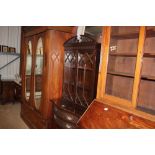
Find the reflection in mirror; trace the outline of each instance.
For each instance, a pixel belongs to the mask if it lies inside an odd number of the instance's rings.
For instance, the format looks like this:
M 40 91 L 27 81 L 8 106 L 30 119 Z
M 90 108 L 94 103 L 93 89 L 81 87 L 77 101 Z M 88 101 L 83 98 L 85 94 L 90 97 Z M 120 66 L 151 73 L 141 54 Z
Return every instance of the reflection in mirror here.
M 32 61 L 32 43 L 33 42 L 29 41 L 27 47 L 26 63 L 26 82 L 25 80 L 26 84 L 25 90 L 26 88 L 25 93 L 26 99 L 28 102 L 30 95 L 30 81 L 31 75 Z
M 35 68 L 35 105 L 36 109 L 39 109 L 41 102 L 42 91 L 41 90 L 42 78 L 43 62 L 43 43 L 42 38 L 39 38 L 37 45 L 36 52 Z

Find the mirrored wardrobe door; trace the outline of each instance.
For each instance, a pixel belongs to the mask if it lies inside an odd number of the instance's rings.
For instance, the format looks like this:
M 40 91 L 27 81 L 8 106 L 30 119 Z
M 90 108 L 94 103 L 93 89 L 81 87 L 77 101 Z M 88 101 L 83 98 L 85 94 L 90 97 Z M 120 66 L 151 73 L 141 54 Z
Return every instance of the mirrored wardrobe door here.
M 27 44 L 26 57 L 26 72 L 25 77 L 26 75 L 25 80 L 25 97 L 27 101 L 29 101 L 30 95 L 30 90 L 31 82 L 31 78 L 32 64 L 32 41 L 29 40 Z
M 42 80 L 43 64 L 43 39 L 41 36 L 37 41 L 36 51 L 35 58 L 35 94 L 34 92 L 35 96 L 34 94 L 35 100 L 35 106 L 37 110 L 39 110 L 41 102 L 42 92 Z

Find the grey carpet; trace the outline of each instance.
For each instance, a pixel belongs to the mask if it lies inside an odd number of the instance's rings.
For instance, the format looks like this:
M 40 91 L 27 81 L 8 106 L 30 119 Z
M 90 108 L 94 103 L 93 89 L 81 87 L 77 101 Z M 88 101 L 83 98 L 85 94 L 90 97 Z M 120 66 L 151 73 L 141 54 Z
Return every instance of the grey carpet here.
M 11 104 L 13 103 L 8 103 L 4 105 L 0 105 L 0 129 L 28 129 L 28 127 L 21 118 L 20 116 L 20 112 L 21 104 L 19 103 Z

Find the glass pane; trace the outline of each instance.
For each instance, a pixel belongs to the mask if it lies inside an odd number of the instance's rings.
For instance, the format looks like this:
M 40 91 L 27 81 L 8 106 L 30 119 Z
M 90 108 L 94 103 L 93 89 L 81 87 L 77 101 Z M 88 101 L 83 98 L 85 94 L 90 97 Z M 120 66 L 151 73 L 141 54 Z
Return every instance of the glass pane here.
M 78 56 L 77 74 L 76 85 L 76 103 L 81 105 L 82 106 L 87 107 L 90 103 L 92 100 L 94 96 L 92 95 L 94 95 L 92 91 L 92 87 L 94 86 L 94 74 L 95 62 L 96 54 L 91 51 L 79 51 Z
M 109 51 L 109 56 L 107 72 L 106 87 L 106 94 L 112 95 L 121 98 L 129 100 L 131 100 L 132 94 L 134 76 L 136 61 L 137 52 L 138 48 L 139 28 L 140 27 L 136 27 L 114 26 L 116 27 L 112 27 Z
M 38 110 L 39 108 L 41 103 L 42 89 L 42 84 L 41 86 L 42 82 L 42 78 L 43 64 L 43 43 L 42 38 L 39 38 L 36 51 L 35 67 L 35 105 Z
M 69 103 L 74 102 L 75 94 L 75 86 L 76 70 L 76 53 L 71 51 L 67 51 L 65 52 L 64 61 L 65 59 L 64 66 L 64 75 L 63 79 L 64 77 L 63 86 L 63 99 L 68 101 Z
M 26 82 L 25 80 L 26 84 L 26 88 L 25 86 L 26 90 L 25 92 L 26 100 L 29 100 L 30 94 L 30 84 L 31 86 L 30 81 L 31 76 L 32 62 L 32 43 L 33 42 L 29 41 L 27 47 L 26 63 Z
M 138 109 L 140 109 L 144 111 L 148 112 L 152 114 L 155 114 L 155 78 L 155 68 L 154 70 L 155 62 L 155 27 L 147 27 L 146 36 L 144 47 L 144 53 L 142 65 L 141 79 L 140 84 L 139 90 L 138 103 Z

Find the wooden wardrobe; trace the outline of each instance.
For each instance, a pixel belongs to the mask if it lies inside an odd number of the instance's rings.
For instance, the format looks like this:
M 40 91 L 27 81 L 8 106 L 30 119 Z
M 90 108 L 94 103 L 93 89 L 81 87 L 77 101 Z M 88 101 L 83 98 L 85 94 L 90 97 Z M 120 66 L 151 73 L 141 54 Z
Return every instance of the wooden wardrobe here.
M 62 79 L 63 67 L 64 49 L 63 45 L 65 41 L 71 37 L 74 27 L 56 27 L 52 26 L 48 27 L 44 26 L 45 27 L 23 27 L 22 36 L 22 53 L 21 64 L 22 86 L 22 97 L 21 112 L 21 116 L 26 123 L 30 128 L 51 128 L 51 120 L 52 104 L 50 103 L 50 99 L 56 99 L 60 98 L 62 91 Z

